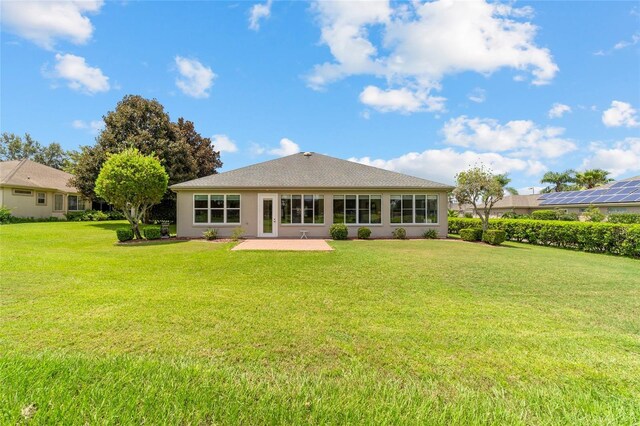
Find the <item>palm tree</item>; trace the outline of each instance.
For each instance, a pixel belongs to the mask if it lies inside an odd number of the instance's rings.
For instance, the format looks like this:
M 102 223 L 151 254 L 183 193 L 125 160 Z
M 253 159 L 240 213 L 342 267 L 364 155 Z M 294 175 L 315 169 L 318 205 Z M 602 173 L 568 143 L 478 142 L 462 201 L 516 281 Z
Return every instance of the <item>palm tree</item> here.
M 507 176 L 509 175 L 505 173 L 503 174 L 499 174 L 495 176 L 496 180 L 499 182 L 506 192 L 507 192 L 511 195 L 519 195 L 518 191 L 514 188 L 509 186 L 507 186 L 511 181 L 511 179 Z
M 541 183 L 547 183 L 551 184 L 542 190 L 543 193 L 556 192 L 560 192 L 574 189 L 571 184 L 576 182 L 575 173 L 574 169 L 569 169 L 562 172 L 554 172 L 550 171 L 545 173 L 541 179 Z
M 577 185 L 584 189 L 590 189 L 607 183 L 613 181 L 613 179 L 607 177 L 611 173 L 601 169 L 591 169 L 576 173 L 576 180 Z

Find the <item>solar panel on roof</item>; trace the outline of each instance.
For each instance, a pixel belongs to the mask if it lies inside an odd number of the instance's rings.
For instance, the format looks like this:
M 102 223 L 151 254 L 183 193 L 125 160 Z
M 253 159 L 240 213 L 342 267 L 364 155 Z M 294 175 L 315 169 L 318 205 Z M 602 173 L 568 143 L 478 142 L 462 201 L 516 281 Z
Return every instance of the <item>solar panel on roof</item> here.
M 608 201 L 611 202 L 620 202 L 629 195 L 624 194 L 626 195 L 615 195 Z
M 624 181 L 622 182 L 617 182 L 612 185 L 611 186 L 610 188 L 612 189 L 621 187 L 625 186 L 628 182 Z

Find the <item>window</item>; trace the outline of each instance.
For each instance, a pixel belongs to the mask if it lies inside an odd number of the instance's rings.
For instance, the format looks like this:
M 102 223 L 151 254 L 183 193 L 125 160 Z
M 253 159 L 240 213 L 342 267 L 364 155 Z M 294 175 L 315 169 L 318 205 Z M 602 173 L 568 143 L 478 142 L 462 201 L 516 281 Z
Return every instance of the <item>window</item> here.
M 36 205 L 41 206 L 46 206 L 47 204 L 47 197 L 45 192 L 37 192 L 36 195 Z
M 64 198 L 63 194 L 55 194 L 54 197 L 54 211 L 63 211 L 63 206 Z
M 240 195 L 236 194 L 196 194 L 194 197 L 194 223 L 199 224 L 240 224 Z
M 627 212 L 627 208 L 623 207 L 609 207 L 608 209 L 608 213 L 623 213 Z
M 84 208 L 83 201 L 79 196 L 75 195 L 69 195 L 68 198 L 68 210 L 70 211 L 74 211 L 83 210 Z
M 32 196 L 33 194 L 34 193 L 30 190 L 20 189 L 13 189 L 13 195 L 28 196 Z
M 283 194 L 280 199 L 281 217 L 281 224 L 324 224 L 324 196 L 316 194 Z
M 428 195 L 418 194 L 416 195 L 392 195 L 390 198 L 391 223 L 413 224 L 432 223 L 438 223 L 438 195 Z
M 381 224 L 381 195 L 335 195 L 333 198 L 333 223 L 358 224 Z

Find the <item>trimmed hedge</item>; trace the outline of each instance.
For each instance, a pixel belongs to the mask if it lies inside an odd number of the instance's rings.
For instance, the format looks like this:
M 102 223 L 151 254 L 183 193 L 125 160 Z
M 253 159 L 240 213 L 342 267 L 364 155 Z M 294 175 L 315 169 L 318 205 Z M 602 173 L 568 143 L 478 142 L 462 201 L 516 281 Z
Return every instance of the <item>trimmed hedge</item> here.
M 128 241 L 133 239 L 134 235 L 133 230 L 129 228 L 121 228 L 116 230 L 117 238 L 120 242 L 123 242 Z
M 462 240 L 467 241 L 481 241 L 483 233 L 482 229 L 480 228 L 465 228 L 460 230 L 459 234 L 460 234 Z
M 371 230 L 369 228 L 365 227 L 359 227 L 357 231 L 357 235 L 358 239 L 366 239 L 370 238 L 371 234 Z
M 635 224 L 640 224 L 640 213 L 613 213 L 608 215 L 607 221 L 610 223 Z
M 143 234 L 145 238 L 145 239 L 150 240 L 160 239 L 161 237 L 161 228 L 159 227 L 152 226 L 150 227 L 145 227 L 143 230 Z
M 333 224 L 330 228 L 330 234 L 333 240 L 346 240 L 348 237 L 348 229 L 346 225 L 344 224 Z
M 496 229 L 489 229 L 482 234 L 482 241 L 492 245 L 499 245 L 503 243 L 506 239 L 506 232 L 502 230 Z
M 532 219 L 537 220 L 556 220 L 558 219 L 556 210 L 536 210 L 538 211 L 533 211 L 531 214 Z
M 492 219 L 489 223 L 489 229 L 499 229 L 505 231 L 507 240 L 549 246 L 574 249 L 588 252 L 613 254 L 640 258 L 640 225 L 636 225 L 590 222 L 578 222 L 546 221 L 519 219 Z M 449 233 L 459 234 L 462 229 L 480 227 L 481 223 L 479 219 L 448 218 Z

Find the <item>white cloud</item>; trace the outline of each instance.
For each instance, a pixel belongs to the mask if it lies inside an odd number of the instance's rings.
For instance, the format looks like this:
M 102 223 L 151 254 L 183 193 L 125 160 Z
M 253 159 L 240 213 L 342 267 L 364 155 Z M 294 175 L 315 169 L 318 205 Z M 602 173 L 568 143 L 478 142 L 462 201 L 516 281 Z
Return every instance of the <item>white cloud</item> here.
M 105 92 L 110 89 L 109 78 L 103 74 L 100 68 L 89 66 L 86 62 L 85 58 L 70 54 L 55 54 L 56 63 L 53 72 L 45 72 L 46 76 L 67 80 L 67 85 L 72 89 L 87 94 L 94 94 L 100 92 Z
M 453 183 L 455 174 L 476 164 L 481 163 L 489 167 L 495 173 L 524 172 L 529 175 L 538 175 L 547 169 L 541 162 L 534 160 L 526 160 L 506 157 L 498 153 L 481 153 L 469 150 L 460 152 L 450 148 L 443 149 L 431 149 L 420 152 L 411 152 L 389 160 L 379 159 L 373 159 L 369 157 L 357 158 L 350 158 L 349 160 L 364 164 L 404 173 L 446 183 Z
M 479 88 L 475 88 L 467 95 L 468 99 L 476 103 L 481 103 L 485 102 L 486 98 L 486 91 L 483 89 Z
M 267 2 L 262 4 L 256 4 L 252 6 L 250 10 L 249 23 L 249 27 L 251 30 L 258 31 L 260 28 L 260 21 L 264 19 L 268 19 L 271 13 L 272 0 L 267 0 Z
M 233 153 L 238 151 L 237 145 L 227 135 L 221 134 L 217 134 L 212 136 L 212 143 L 215 149 L 219 150 L 220 152 L 224 152 Z
M 552 127 L 541 127 L 529 120 L 516 120 L 510 121 L 505 124 L 500 124 L 497 120 L 486 118 L 469 118 L 465 116 L 449 119 L 442 130 L 447 144 L 478 149 L 482 151 L 503 152 L 509 152 L 510 157 L 555 158 L 577 149 L 576 145 L 573 141 L 560 137 L 564 132 L 564 128 Z
M 281 138 L 278 148 L 270 149 L 269 154 L 280 156 L 286 156 L 295 154 L 301 151 L 298 144 L 287 138 Z
M 76 129 L 80 129 L 89 130 L 90 133 L 95 134 L 99 133 L 104 127 L 104 120 L 93 120 L 89 121 L 77 120 L 72 121 L 72 127 Z
M 629 173 L 640 174 L 640 138 L 626 138 L 625 140 L 617 142 L 609 146 L 599 143 L 593 144 L 591 148 L 592 155 L 584 160 L 581 167 L 583 169 L 600 168 L 611 172 L 613 178 Z
M 430 97 L 427 90 L 419 90 L 413 91 L 407 88 L 383 90 L 375 86 L 369 85 L 360 93 L 360 101 L 364 104 L 382 112 L 388 112 L 392 111 L 406 113 L 416 112 L 424 110 L 431 111 L 443 111 L 445 98 L 439 97 Z
M 176 55 L 175 60 L 180 76 L 176 80 L 177 87 L 186 95 L 196 98 L 209 98 L 209 89 L 213 86 L 213 81 L 216 75 L 211 68 L 204 65 L 196 59 L 189 59 Z
M 613 49 L 616 50 L 624 49 L 624 48 L 636 45 L 640 42 L 640 33 L 637 33 L 632 36 L 630 40 L 624 40 L 619 42 L 614 45 Z
M 487 75 L 502 68 L 510 68 L 532 74 L 535 85 L 550 83 L 558 70 L 548 49 L 537 47 L 534 41 L 537 27 L 524 19 L 531 16 L 533 10 L 482 1 L 464 2 L 440 0 L 426 3 L 410 3 L 400 2 L 392 6 L 388 1 L 364 2 L 351 2 L 335 1 L 314 3 L 321 27 L 321 41 L 329 47 L 334 61 L 316 65 L 306 80 L 311 88 L 320 89 L 332 82 L 353 75 L 371 75 L 385 79 L 389 87 L 386 92 L 404 96 L 412 111 L 420 111 L 415 106 L 415 100 L 400 90 L 421 91 L 439 90 L 442 77 L 451 74 L 471 71 Z M 381 35 L 380 46 L 376 45 L 375 38 L 369 36 L 373 31 Z M 387 108 L 384 110 L 407 112 L 407 108 Z
M 76 44 L 84 44 L 91 38 L 93 31 L 93 26 L 86 14 L 97 13 L 103 5 L 103 1 L 1 1 L 0 6 L 0 13 L 3 29 L 8 29 L 12 32 L 46 49 L 53 50 L 57 39 L 64 39 Z
M 570 106 L 564 104 L 558 103 L 554 103 L 548 113 L 548 117 L 551 118 L 561 118 L 565 113 L 569 113 L 573 111 L 572 110 Z
M 519 195 L 541 194 L 541 191 L 546 187 L 542 186 L 538 186 L 535 185 L 526 187 L 518 188 L 517 189 Z
M 618 127 L 622 126 L 627 127 L 636 127 L 640 125 L 636 111 L 629 103 L 614 100 L 611 104 L 611 107 L 603 112 L 602 117 L 603 124 L 608 127 Z

